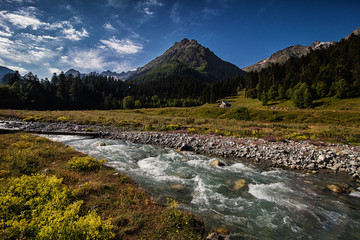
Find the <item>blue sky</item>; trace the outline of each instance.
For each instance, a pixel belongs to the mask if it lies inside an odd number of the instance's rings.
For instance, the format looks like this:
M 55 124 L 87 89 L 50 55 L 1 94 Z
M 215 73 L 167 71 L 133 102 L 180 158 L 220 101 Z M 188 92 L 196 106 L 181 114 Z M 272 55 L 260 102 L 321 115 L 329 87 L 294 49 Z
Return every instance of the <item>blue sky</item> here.
M 295 1 L 265 0 L 261 1 L 243 0 L 141 0 L 137 1 L 131 0 L 0 0 L 0 65 L 19 71 L 24 74 L 30 71 L 42 78 L 51 77 L 53 72 L 67 71 L 70 67 L 85 72 L 109 70 L 118 72 L 130 70 L 142 66 L 162 53 L 176 42 L 184 38 L 195 39 L 204 46 L 209 48 L 221 58 L 242 68 L 250 65 L 269 56 L 276 51 L 296 44 L 309 45 L 315 41 L 339 41 L 360 26 L 360 1 L 307 1 Z

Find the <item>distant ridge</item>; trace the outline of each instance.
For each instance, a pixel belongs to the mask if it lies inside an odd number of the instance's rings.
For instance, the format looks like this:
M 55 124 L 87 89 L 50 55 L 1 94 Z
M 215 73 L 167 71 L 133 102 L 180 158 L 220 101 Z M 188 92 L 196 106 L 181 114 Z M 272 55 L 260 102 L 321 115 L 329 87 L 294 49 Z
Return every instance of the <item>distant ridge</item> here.
M 98 76 L 111 77 L 117 80 L 125 80 L 128 76 L 134 72 L 134 71 L 123 72 L 119 73 L 113 72 L 109 70 L 101 72 L 101 73 L 94 72 L 86 73 L 80 73 L 80 71 L 74 69 L 70 69 L 64 73 L 66 77 L 67 76 L 71 74 L 74 77 L 78 77 L 82 78 L 89 75 L 94 75 Z
M 277 63 L 282 64 L 292 57 L 298 58 L 307 54 L 312 50 L 316 50 L 321 48 L 324 47 L 326 48 L 335 43 L 337 43 L 333 41 L 329 42 L 321 42 L 317 41 L 315 42 L 309 46 L 295 45 L 297 46 L 291 46 L 282 50 L 276 52 L 270 56 L 270 57 L 260 61 L 255 64 L 251 65 L 242 69 L 248 72 L 253 71 L 259 71 L 262 69 L 272 65 L 273 64 Z
M 277 63 L 282 64 L 292 57 L 298 58 L 303 56 L 307 54 L 312 50 L 316 50 L 322 48 L 326 48 L 336 43 L 336 41 L 325 42 L 321 42 L 317 41 L 315 42 L 309 46 L 295 45 L 297 46 L 291 46 L 282 50 L 278 51 L 273 54 L 268 58 L 262 60 L 250 66 L 244 68 L 242 69 L 248 72 L 255 71 L 259 71 L 262 69 L 272 65 L 273 64 Z M 360 27 L 359 27 L 349 34 L 345 39 L 348 40 L 352 34 L 356 35 L 360 35 Z
M 181 41 L 177 42 L 160 56 L 157 57 L 144 66 L 139 68 L 135 73 L 129 76 L 129 79 L 135 79 L 141 76 L 143 80 L 145 79 L 144 75 L 149 74 L 153 71 L 156 71 L 158 75 L 172 75 L 169 71 L 188 68 L 187 72 L 188 74 L 192 71 L 202 75 L 209 82 L 217 80 L 225 80 L 236 76 L 245 74 L 246 73 L 236 66 L 217 57 L 213 52 L 199 44 L 196 40 L 190 40 L 186 38 Z M 177 65 L 177 67 L 173 67 L 167 66 L 171 63 L 173 65 Z M 161 68 L 167 69 L 167 73 L 161 71 Z

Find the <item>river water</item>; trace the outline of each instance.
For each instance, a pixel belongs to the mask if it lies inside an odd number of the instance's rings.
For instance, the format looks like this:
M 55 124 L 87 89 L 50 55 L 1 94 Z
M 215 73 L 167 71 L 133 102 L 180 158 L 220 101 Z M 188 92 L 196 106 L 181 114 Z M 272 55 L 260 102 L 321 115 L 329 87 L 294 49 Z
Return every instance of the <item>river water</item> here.
M 160 202 L 165 202 L 167 198 L 172 198 L 177 200 L 182 208 L 190 211 L 202 218 L 205 222 L 208 229 L 212 227 L 223 227 L 231 232 L 231 239 L 360 239 L 360 189 L 348 195 L 333 193 L 325 190 L 325 186 L 341 180 L 329 175 L 307 175 L 302 173 L 277 169 L 268 170 L 260 169 L 253 165 L 239 162 L 235 159 L 223 159 L 191 153 L 181 152 L 171 149 L 148 145 L 132 144 L 120 140 L 100 139 L 95 139 L 77 136 L 44 135 L 52 140 L 62 142 L 76 149 L 93 157 L 106 159 L 108 165 L 128 175 Z M 240 179 L 245 179 L 249 186 L 249 190 L 234 190 L 234 183 Z M 215 160 L 220 160 L 226 163 L 226 167 L 214 167 L 209 164 Z M 102 141 L 107 146 L 99 146 Z

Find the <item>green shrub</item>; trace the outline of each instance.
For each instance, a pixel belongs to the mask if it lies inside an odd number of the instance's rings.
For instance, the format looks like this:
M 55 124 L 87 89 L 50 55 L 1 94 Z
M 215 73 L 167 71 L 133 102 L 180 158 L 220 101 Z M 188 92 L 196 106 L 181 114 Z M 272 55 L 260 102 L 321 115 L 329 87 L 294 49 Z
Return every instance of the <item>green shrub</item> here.
M 33 150 L 29 148 L 27 149 L 20 149 L 16 151 L 11 152 L 5 159 L 6 161 L 10 163 L 10 167 L 14 174 L 22 175 L 23 174 L 30 174 L 35 173 L 39 170 L 41 166 L 40 162 L 40 158 L 37 152 L 38 151 L 33 151 Z
M 239 120 L 250 120 L 250 112 L 248 108 L 244 107 L 239 107 L 241 108 L 237 108 L 233 109 L 229 112 L 225 114 L 225 118 Z
M 68 162 L 68 166 L 72 169 L 78 171 L 86 171 L 84 172 L 97 170 L 106 162 L 104 159 L 98 160 L 94 158 L 87 156 L 85 157 L 74 157 L 70 160 Z
M 194 229 L 199 230 L 196 232 L 201 233 L 200 229 L 202 229 L 203 225 L 197 218 L 190 214 L 186 213 L 178 208 L 178 204 L 175 200 L 167 199 L 168 209 L 163 212 L 162 216 L 168 230 L 167 231 L 171 238 L 174 233 L 174 238 L 179 239 L 201 239 L 201 234 L 194 234 Z M 182 231 L 183 238 L 179 238 L 178 233 L 180 231 Z
M 57 121 L 66 122 L 71 121 L 71 117 L 67 116 L 61 116 L 57 118 Z
M 179 125 L 166 125 L 165 128 L 166 131 L 170 131 L 177 130 L 181 128 Z
M 62 180 L 54 176 L 37 175 L 29 176 L 23 175 L 22 177 L 9 179 L 0 189 L 0 239 L 110 239 L 115 236 L 112 232 L 112 226 L 109 221 L 104 221 L 93 211 L 84 216 L 79 216 L 80 207 L 83 201 L 74 201 L 70 191 L 62 182 Z
M 153 131 L 155 129 L 151 124 L 149 125 L 145 125 L 144 130 L 145 131 Z
M 40 122 L 44 120 L 42 116 L 40 115 L 35 115 L 33 116 L 29 116 L 23 119 L 23 121 L 32 122 Z
M 95 131 L 91 128 L 86 128 L 85 131 L 88 132 L 93 132 Z

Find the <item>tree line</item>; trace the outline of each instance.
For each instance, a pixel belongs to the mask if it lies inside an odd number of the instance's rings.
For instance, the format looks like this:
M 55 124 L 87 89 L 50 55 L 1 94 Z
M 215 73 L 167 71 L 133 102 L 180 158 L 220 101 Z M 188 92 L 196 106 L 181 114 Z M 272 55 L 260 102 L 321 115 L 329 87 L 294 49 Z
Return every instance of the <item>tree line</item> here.
M 232 94 L 236 94 L 237 87 L 244 81 L 240 76 L 226 81 L 217 81 L 210 83 L 200 81 L 196 78 L 189 75 L 184 76 L 175 74 L 161 77 L 148 81 L 122 81 L 109 77 L 92 75 L 88 75 L 82 78 L 62 73 L 58 75 L 54 73 L 51 79 L 43 79 L 39 80 L 37 76 L 31 73 L 22 76 L 17 72 L 14 74 L 8 74 L 3 78 L 0 87 L 0 108 L 23 109 L 50 110 L 111 109 L 126 109 L 152 107 L 184 107 L 200 105 L 206 103 L 213 103 L 219 98 L 227 96 Z
M 269 101 L 278 100 L 292 100 L 297 107 L 302 108 L 309 108 L 313 107 L 313 100 L 328 97 L 345 98 L 356 97 L 360 97 L 360 36 L 353 35 L 347 40 L 344 39 L 330 47 L 312 51 L 308 54 L 300 58 L 290 58 L 284 65 L 274 64 L 258 72 L 252 72 L 248 73 L 245 81 L 246 97 L 259 99 L 266 106 Z

